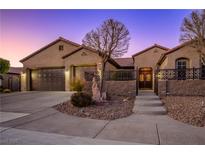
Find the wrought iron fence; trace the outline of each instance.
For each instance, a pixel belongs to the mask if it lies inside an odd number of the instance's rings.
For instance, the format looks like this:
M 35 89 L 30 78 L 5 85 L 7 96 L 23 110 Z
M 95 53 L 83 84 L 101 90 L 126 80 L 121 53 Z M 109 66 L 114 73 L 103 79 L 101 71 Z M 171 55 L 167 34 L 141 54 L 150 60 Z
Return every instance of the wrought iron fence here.
M 112 80 L 117 81 L 121 81 L 136 80 L 136 71 L 134 70 L 120 70 L 118 71 L 105 71 L 104 74 L 104 80 L 108 81 Z M 86 81 L 92 81 L 92 80 L 94 76 L 98 78 L 96 79 L 99 79 L 99 74 L 98 76 L 97 72 L 85 72 L 84 75 Z
M 205 80 L 205 68 L 189 68 L 185 69 L 161 69 L 156 72 L 156 77 L 160 80 L 179 80 L 194 79 L 192 80 L 196 79 L 200 79 Z

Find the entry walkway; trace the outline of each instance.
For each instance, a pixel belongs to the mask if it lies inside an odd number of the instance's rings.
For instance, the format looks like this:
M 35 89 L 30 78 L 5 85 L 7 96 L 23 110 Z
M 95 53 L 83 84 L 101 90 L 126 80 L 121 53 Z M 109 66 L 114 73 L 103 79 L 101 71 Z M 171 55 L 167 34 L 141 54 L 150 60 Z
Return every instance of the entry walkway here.
M 153 91 L 139 91 L 139 95 L 136 98 L 135 105 L 133 111 L 134 113 L 148 115 L 162 115 L 166 114 L 166 110 L 161 101 L 157 95 L 155 95 Z

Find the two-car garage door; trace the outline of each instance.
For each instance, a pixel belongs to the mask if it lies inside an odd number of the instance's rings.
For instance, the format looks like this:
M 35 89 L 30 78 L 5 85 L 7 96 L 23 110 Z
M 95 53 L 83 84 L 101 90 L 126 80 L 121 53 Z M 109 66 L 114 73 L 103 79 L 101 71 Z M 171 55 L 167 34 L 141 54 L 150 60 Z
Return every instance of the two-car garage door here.
M 65 77 L 64 68 L 51 68 L 47 69 L 40 69 L 32 70 L 31 73 L 31 90 L 42 91 L 64 91 L 65 89 Z

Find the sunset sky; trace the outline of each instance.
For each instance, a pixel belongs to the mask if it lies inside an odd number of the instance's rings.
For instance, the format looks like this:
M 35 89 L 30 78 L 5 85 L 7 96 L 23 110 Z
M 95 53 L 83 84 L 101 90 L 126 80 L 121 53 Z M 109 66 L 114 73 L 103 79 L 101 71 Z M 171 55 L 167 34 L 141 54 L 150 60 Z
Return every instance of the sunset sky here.
M 18 61 L 23 58 L 61 36 L 65 38 L 80 44 L 82 39 L 86 33 L 100 25 L 105 20 L 111 18 L 118 20 L 126 25 L 129 31 L 131 36 L 129 51 L 124 57 L 128 57 L 137 52 L 154 44 L 155 43 L 171 48 L 179 44 L 180 28 L 183 18 L 189 14 L 192 10 L 0 10 L 0 57 L 10 60 L 12 66 L 22 66 L 22 64 Z

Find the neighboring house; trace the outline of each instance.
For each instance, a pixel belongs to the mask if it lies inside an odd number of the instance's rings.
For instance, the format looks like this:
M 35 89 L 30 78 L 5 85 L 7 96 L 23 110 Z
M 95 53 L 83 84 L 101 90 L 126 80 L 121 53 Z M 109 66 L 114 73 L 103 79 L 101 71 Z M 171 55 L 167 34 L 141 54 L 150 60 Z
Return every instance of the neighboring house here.
M 101 58 L 99 54 L 96 50 L 90 48 L 73 42 L 60 37 L 46 46 L 37 51 L 30 55 L 20 61 L 23 63 L 23 72 L 21 80 L 21 90 L 57 90 L 70 90 L 70 83 L 75 79 L 83 79 L 85 75 L 85 72 L 96 72 L 101 70 Z M 172 49 L 169 49 L 160 45 L 155 44 L 152 46 L 142 51 L 135 54 L 130 58 L 118 58 L 114 59 L 110 58 L 106 66 L 106 71 L 111 72 L 118 71 L 122 72 L 131 71 L 138 77 L 135 83 L 137 88 L 142 89 L 153 89 L 157 87 L 155 80 L 159 69 L 189 68 L 200 68 L 199 59 L 199 55 L 194 49 L 190 47 L 185 43 Z
M 21 78 L 21 74 L 22 68 L 18 67 L 10 67 L 8 72 L 6 74 L 2 74 L 3 79 L 2 84 L 3 89 L 10 89 L 12 91 L 20 91 L 21 87 L 20 80 L 21 82 L 20 76 Z

